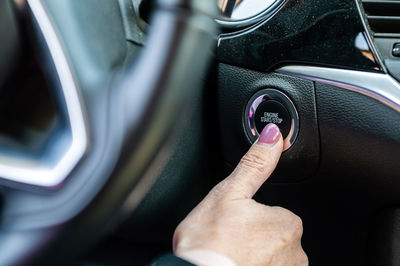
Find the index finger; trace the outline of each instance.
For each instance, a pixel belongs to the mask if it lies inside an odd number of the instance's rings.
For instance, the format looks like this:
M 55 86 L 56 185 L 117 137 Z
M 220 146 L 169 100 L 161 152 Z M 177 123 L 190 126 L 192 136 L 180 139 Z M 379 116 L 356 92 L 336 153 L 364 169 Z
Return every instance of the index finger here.
M 265 181 L 266 181 L 275 169 L 283 150 L 283 140 L 279 128 L 274 124 L 268 124 L 263 130 L 258 139 L 244 156 L 238 165 L 232 173 L 224 182 L 227 183 L 224 187 L 226 188 L 225 193 L 236 193 L 239 197 L 248 198 L 252 198 Z

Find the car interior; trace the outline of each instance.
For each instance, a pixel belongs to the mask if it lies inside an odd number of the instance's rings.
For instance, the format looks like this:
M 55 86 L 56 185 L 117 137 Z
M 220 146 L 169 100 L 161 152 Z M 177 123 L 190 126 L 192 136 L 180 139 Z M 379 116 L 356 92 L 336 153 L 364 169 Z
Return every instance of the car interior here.
M 311 265 L 400 265 L 400 183 L 399 162 L 400 142 L 400 0 L 1 0 L 0 9 L 0 265 L 148 265 L 162 254 L 172 252 L 172 236 L 177 225 L 215 185 L 231 173 L 267 123 L 275 123 L 280 127 L 284 140 L 284 151 L 276 171 L 255 196 L 255 200 L 266 205 L 285 207 L 301 217 L 304 229 L 302 244 Z

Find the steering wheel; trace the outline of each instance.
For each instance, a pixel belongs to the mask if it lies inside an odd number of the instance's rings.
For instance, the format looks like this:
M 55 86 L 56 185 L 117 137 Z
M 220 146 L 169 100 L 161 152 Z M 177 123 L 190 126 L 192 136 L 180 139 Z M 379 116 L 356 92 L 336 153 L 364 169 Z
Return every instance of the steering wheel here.
M 209 49 L 214 45 L 217 28 L 214 20 L 217 10 L 215 1 L 195 0 L 158 0 L 155 4 L 145 46 L 137 57 L 126 45 L 126 23 L 120 19 L 120 1 L 98 0 L 28 0 L 25 4 L 27 18 L 40 48 L 41 59 L 46 69 L 46 75 L 51 78 L 58 120 L 35 151 L 12 147 L 0 147 L 0 172 L 2 188 L 2 220 L 0 234 L 0 265 L 17 265 L 65 262 L 94 240 L 102 232 L 116 224 L 135 208 L 154 181 L 174 146 L 174 139 L 179 136 L 184 118 L 191 110 L 191 99 L 201 92 L 201 78 L 204 74 L 212 54 Z M 10 25 L 6 40 L 0 44 L 0 54 L 17 55 L 19 44 L 23 47 L 23 41 L 18 41 L 15 13 L 9 1 L 1 1 L 7 8 L 0 7 L 2 19 Z M 0 82 L 6 77 L 3 70 Z

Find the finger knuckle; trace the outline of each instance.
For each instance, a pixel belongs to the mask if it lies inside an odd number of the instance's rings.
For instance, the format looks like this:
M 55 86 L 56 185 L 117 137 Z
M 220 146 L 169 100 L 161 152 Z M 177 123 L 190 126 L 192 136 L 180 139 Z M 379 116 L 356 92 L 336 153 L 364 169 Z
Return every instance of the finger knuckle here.
M 307 255 L 304 251 L 304 250 L 301 249 L 301 253 L 300 251 L 298 257 L 297 261 L 297 265 L 302 265 L 302 266 L 310 264 L 309 263 L 308 257 Z
M 298 216 L 293 214 L 291 217 L 291 219 L 289 222 L 289 231 L 291 235 L 291 239 L 295 240 L 299 240 L 301 237 L 303 233 L 303 225 L 302 221 Z
M 285 233 L 286 231 L 286 237 L 295 240 L 300 239 L 303 233 L 303 222 L 301 218 L 297 215 L 290 211 L 284 208 L 280 207 L 274 207 L 275 209 L 279 214 L 281 218 L 284 222 L 286 224 L 286 228 Z
M 182 234 L 180 229 L 178 226 L 175 231 L 173 235 L 173 251 L 175 252 L 179 250 L 182 237 Z
M 173 235 L 173 239 L 174 243 L 175 241 L 179 242 L 179 241 L 182 237 L 183 234 L 184 236 L 184 230 L 182 224 L 179 224 L 177 228 L 175 230 Z
M 292 225 L 296 232 L 302 232 L 303 230 L 303 222 L 302 220 L 298 215 L 292 214 Z
M 266 168 L 266 166 L 267 166 L 263 155 L 262 152 L 256 150 L 246 154 L 241 160 L 241 165 L 247 168 L 252 169 L 259 170 L 257 171 L 264 172 Z
M 295 215 L 289 210 L 285 208 L 277 206 L 272 206 L 274 207 L 271 207 L 281 218 L 282 219 L 286 221 L 290 221 L 293 217 L 291 216 Z

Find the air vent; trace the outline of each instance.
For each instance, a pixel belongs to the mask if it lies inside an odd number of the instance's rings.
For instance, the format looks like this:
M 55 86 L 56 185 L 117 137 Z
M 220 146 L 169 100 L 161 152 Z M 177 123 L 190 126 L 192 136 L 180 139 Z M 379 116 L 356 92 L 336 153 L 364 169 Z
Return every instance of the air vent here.
M 378 0 L 362 0 L 364 10 L 368 19 L 368 23 L 373 33 L 374 37 L 396 37 L 396 38 L 400 37 L 400 0 L 384 0 L 386 1 Z

